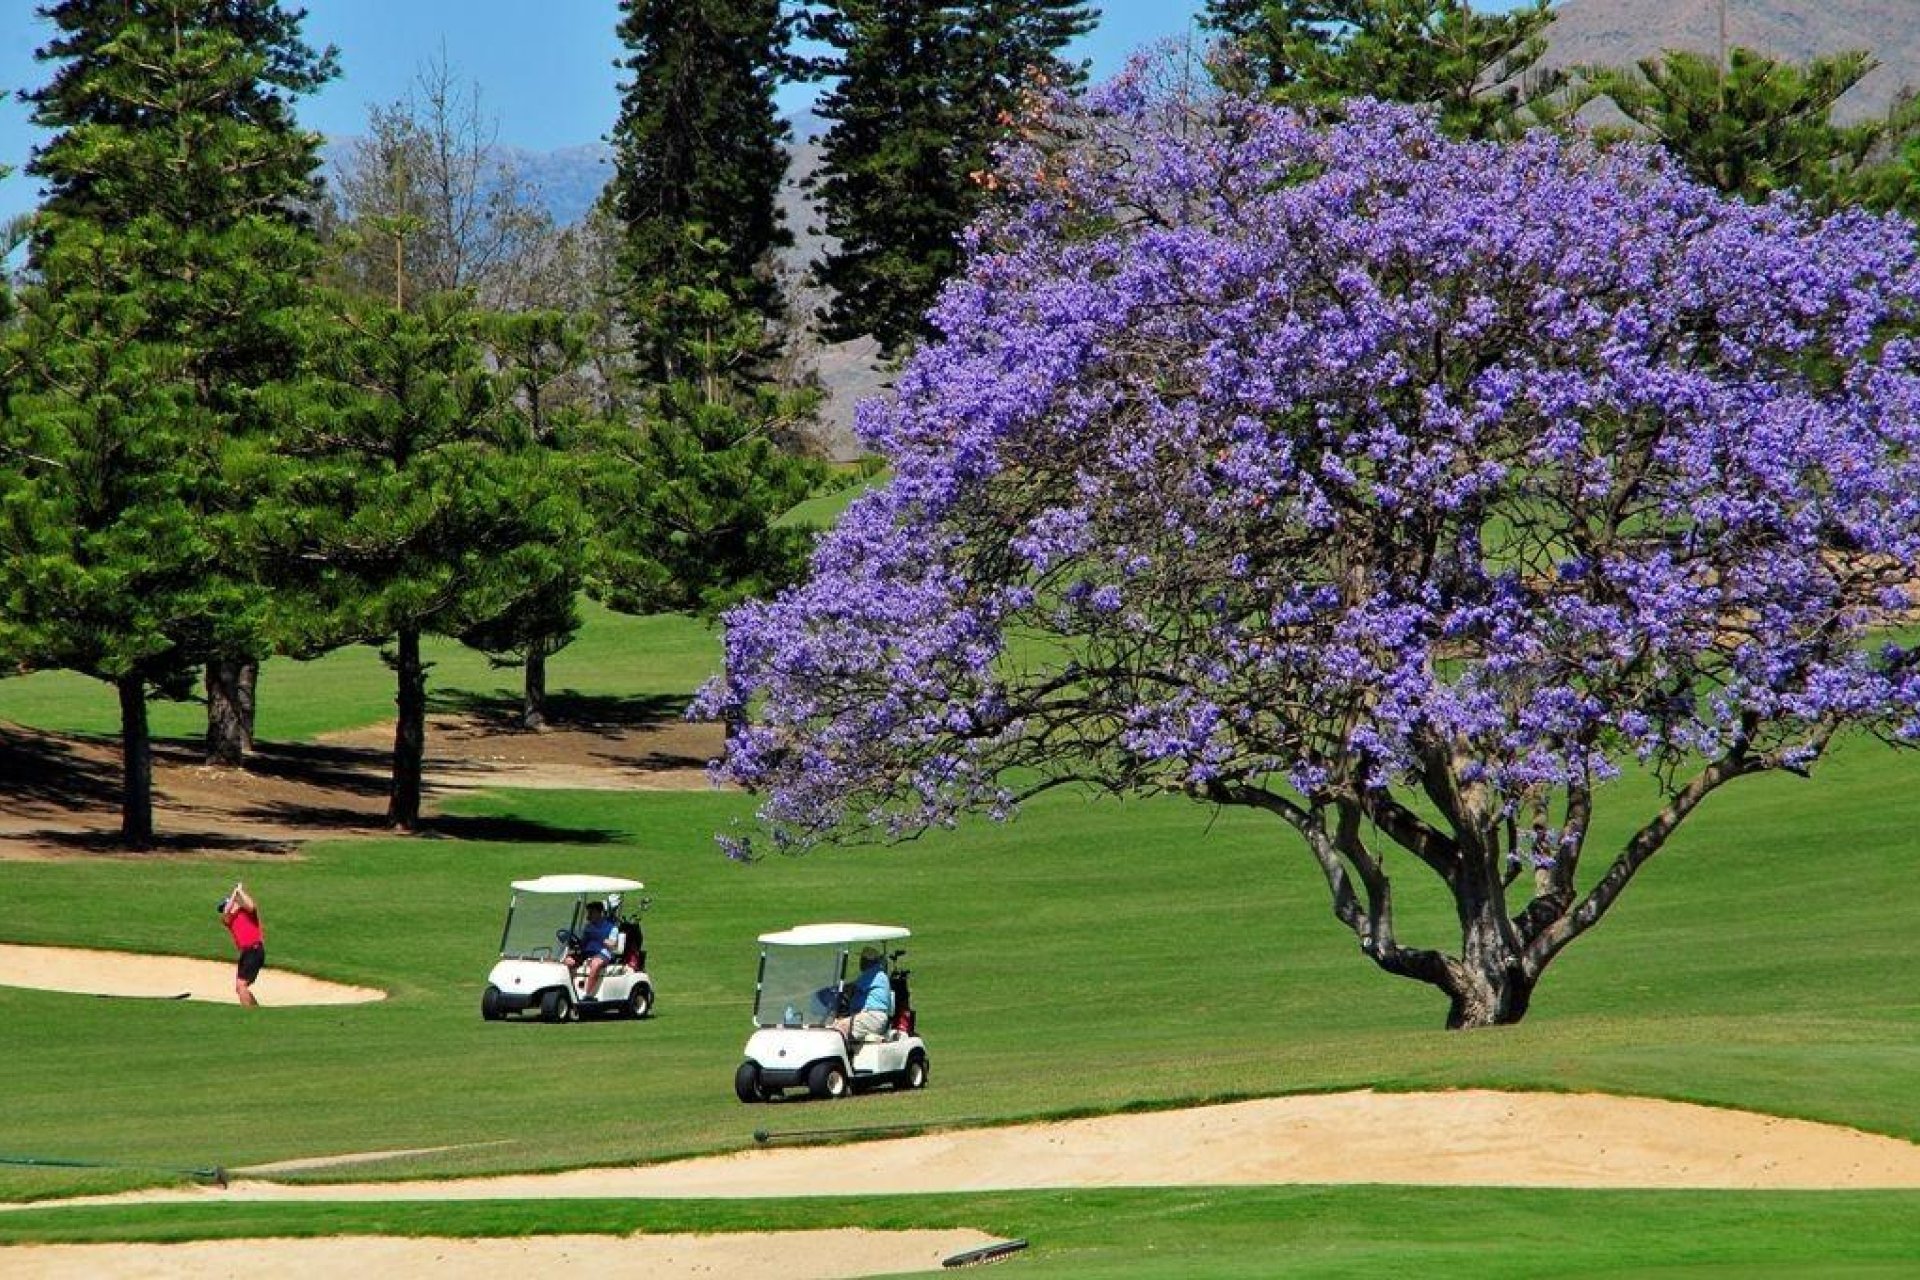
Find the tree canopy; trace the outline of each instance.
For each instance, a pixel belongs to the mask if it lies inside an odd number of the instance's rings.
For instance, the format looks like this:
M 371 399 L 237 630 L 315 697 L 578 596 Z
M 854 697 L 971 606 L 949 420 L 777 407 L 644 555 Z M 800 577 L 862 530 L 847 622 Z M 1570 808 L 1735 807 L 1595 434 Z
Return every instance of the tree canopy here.
M 1078 84 L 1085 72 L 1058 57 L 1062 46 L 1092 27 L 1093 11 L 1074 0 L 886 0 L 837 0 L 810 13 L 806 33 L 832 51 L 816 69 L 834 79 L 816 109 L 829 124 L 815 181 L 831 247 L 811 274 L 835 295 L 821 318 L 825 334 L 838 341 L 871 334 L 888 353 L 897 353 L 928 333 L 923 316 L 961 261 L 959 235 L 983 202 L 982 175 L 1030 78 L 1057 85 Z
M 296 128 L 290 103 L 334 73 L 331 52 L 316 53 L 298 38 L 300 15 L 267 0 L 118 2 L 66 0 L 42 9 L 58 34 L 35 55 L 53 66 L 48 84 L 26 95 L 36 123 L 55 132 L 28 165 L 49 193 L 31 228 L 31 286 L 12 340 L 20 369 L 12 410 L 0 421 L 0 494 L 5 494 L 0 591 L 11 604 L 0 624 L 0 647 L 25 667 L 66 667 L 118 685 L 126 763 L 123 838 L 138 847 L 152 836 L 145 701 L 149 691 L 184 697 L 196 664 L 227 670 L 263 654 L 264 584 L 244 552 L 251 491 L 238 480 L 273 454 L 271 400 L 302 356 L 298 310 L 319 247 L 298 209 L 313 194 L 319 137 Z M 210 732 L 216 754 L 239 749 Z
M 1763 199 L 1777 190 L 1795 188 L 1806 198 L 1831 204 L 1847 200 L 1852 177 L 1879 157 L 1881 146 L 1910 131 L 1910 124 L 1891 117 L 1842 125 L 1834 121 L 1835 104 L 1876 65 L 1861 50 L 1811 59 L 1803 65 L 1774 59 L 1750 48 L 1734 47 L 1725 63 L 1685 50 L 1670 50 L 1657 58 L 1641 59 L 1633 69 L 1585 68 L 1579 75 L 1576 99 L 1605 98 L 1621 111 L 1640 135 L 1652 137 L 1677 156 L 1693 176 L 1719 189 L 1749 199 Z
M 627 51 L 620 114 L 614 126 L 615 174 L 601 199 L 618 220 L 624 236 L 619 258 L 622 293 L 642 367 L 650 378 L 663 381 L 682 375 L 703 326 L 680 295 L 689 288 L 718 288 L 733 305 L 754 312 L 771 326 L 784 311 L 773 274 L 772 253 L 792 241 L 776 198 L 787 166 L 788 125 L 779 117 L 774 95 L 785 58 L 783 46 L 790 26 L 778 0 L 622 0 L 618 33 Z
M 697 711 L 751 722 L 732 739 L 723 774 L 765 793 L 760 815 L 781 849 L 833 838 L 902 837 L 1064 785 L 1171 794 L 1269 812 L 1300 837 L 1337 918 L 1379 969 L 1438 987 L 1454 1027 L 1518 1021 L 1548 963 L 1605 915 L 1650 856 L 1722 785 L 1769 770 L 1809 771 L 1841 730 L 1860 726 L 1906 742 L 1920 730 L 1914 650 L 1868 633 L 1910 607 L 1904 585 L 1920 546 L 1920 359 L 1912 338 L 1920 281 L 1911 227 L 1855 212 L 1820 221 L 1789 205 L 1746 205 L 1696 184 L 1650 148 L 1605 149 L 1540 133 L 1507 145 L 1450 141 L 1421 113 L 1362 101 L 1325 129 L 1277 106 L 1227 96 L 1186 110 L 1123 79 L 1006 163 L 1009 206 L 973 230 L 970 263 L 934 314 L 942 336 L 908 364 L 896 405 L 867 405 L 860 426 L 895 472 L 822 540 L 806 583 L 728 616 L 725 675 L 701 692 Z M 1458 938 L 1403 937 L 1395 911 L 1395 877 L 1433 876 L 1456 903 Z M 1662 789 L 1617 842 L 1593 835 L 1596 809 L 1633 800 L 1604 784 L 1642 766 Z
M 1335 110 L 1345 100 L 1362 96 L 1434 107 L 1446 131 L 1460 137 L 1506 137 L 1557 118 L 1564 73 L 1538 68 L 1547 47 L 1545 32 L 1555 17 L 1548 0 L 1534 0 L 1502 12 L 1481 11 L 1466 0 L 1208 0 L 1203 21 L 1229 41 L 1214 69 L 1225 85 L 1243 92 L 1258 92 L 1293 105 Z

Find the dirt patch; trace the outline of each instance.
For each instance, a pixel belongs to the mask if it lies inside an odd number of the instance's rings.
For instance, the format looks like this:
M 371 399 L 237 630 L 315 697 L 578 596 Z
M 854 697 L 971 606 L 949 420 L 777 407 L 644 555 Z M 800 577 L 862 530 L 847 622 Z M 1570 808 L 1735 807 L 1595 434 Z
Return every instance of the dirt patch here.
M 271 1275 L 278 1280 L 332 1280 L 343 1275 L 413 1275 L 441 1269 L 464 1280 L 517 1280 L 536 1275 L 581 1275 L 603 1280 L 679 1280 L 686 1277 L 779 1276 L 799 1280 L 823 1280 L 939 1270 L 944 1258 L 995 1242 L 995 1238 L 969 1230 L 874 1231 L 846 1229 L 826 1231 L 610 1236 L 557 1235 L 510 1239 L 457 1239 L 374 1237 L 202 1241 L 174 1244 L 20 1246 L 0 1248 L 0 1269 L 12 1280 L 95 1280 L 99 1276 L 196 1277 Z
M 96 950 L 0 944 L 0 985 L 128 999 L 184 1000 L 236 1004 L 234 962 Z M 330 1005 L 373 1002 L 386 998 L 383 991 L 331 982 L 268 966 L 253 986 L 262 1006 Z
M 391 775 L 392 724 L 330 735 L 310 744 L 262 743 L 243 768 L 209 767 L 198 741 L 162 738 L 154 743 L 154 853 L 127 854 L 117 851 L 121 778 L 118 740 L 46 733 L 0 722 L 0 859 L 55 859 L 79 855 L 151 858 L 157 853 L 288 857 L 309 839 L 389 834 L 385 820 Z M 487 822 L 447 816 L 437 803 L 446 796 L 484 788 L 628 790 L 702 789 L 710 785 L 704 763 L 721 753 L 721 728 L 673 720 L 569 720 L 542 731 L 517 730 L 497 716 L 476 713 L 434 715 L 428 724 L 422 828 L 482 836 Z M 500 833 L 531 839 L 565 839 L 566 833 L 517 828 Z

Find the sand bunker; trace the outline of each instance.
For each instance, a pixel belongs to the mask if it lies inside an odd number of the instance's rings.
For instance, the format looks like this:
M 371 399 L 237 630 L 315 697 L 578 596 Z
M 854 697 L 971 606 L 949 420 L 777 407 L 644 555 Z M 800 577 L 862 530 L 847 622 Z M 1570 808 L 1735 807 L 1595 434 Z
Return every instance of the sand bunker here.
M 233 962 L 95 950 L 0 944 L 0 985 L 102 996 L 162 1000 L 177 999 L 236 1004 Z M 325 1005 L 363 1003 L 385 999 L 384 991 L 329 982 L 273 967 L 269 950 L 269 964 L 253 987 L 263 1006 Z
M 650 1166 L 428 1181 L 289 1185 L 243 1178 L 224 1188 L 179 1188 L 71 1200 L 68 1204 L 228 1200 L 373 1201 L 629 1197 L 730 1198 L 1123 1186 L 1319 1184 L 1489 1185 L 1581 1188 L 1829 1189 L 1920 1188 L 1920 1145 L 1845 1128 L 1687 1104 L 1595 1095 L 1518 1094 L 1467 1090 L 1432 1094 L 1351 1093 L 1286 1097 L 1191 1109 L 938 1133 L 909 1138 L 819 1147 L 770 1147 Z M 854 1120 L 844 1110 L 829 1117 L 817 1106 L 808 1118 Z
M 1352 1093 L 1275 1098 L 1203 1108 L 960 1131 L 824 1148 L 769 1145 L 729 1155 L 649 1166 L 436 1181 L 286 1185 L 242 1177 L 228 1188 L 196 1187 L 73 1199 L 62 1204 L 235 1201 L 414 1201 L 436 1199 L 809 1196 L 1115 1186 L 1315 1184 L 1492 1185 L 1597 1188 L 1819 1189 L 1920 1188 L 1920 1145 L 1835 1126 L 1649 1099 L 1464 1090 L 1429 1094 Z M 450 1262 L 461 1276 L 515 1278 L 582 1263 L 604 1278 L 748 1275 L 847 1277 L 936 1270 L 944 1258 L 992 1241 L 976 1232 L 836 1232 L 461 1240 L 376 1237 L 0 1248 L 0 1273 L 46 1280 L 125 1274 L 161 1277 L 272 1275 L 320 1280 L 347 1273 L 403 1274 Z M 821 1105 L 808 1111 L 822 1122 L 852 1115 Z
M 96 1280 L 99 1276 L 195 1277 L 271 1275 L 277 1280 L 332 1280 L 343 1275 L 416 1275 L 439 1269 L 462 1280 L 518 1280 L 537 1275 L 579 1275 L 601 1280 L 676 1280 L 683 1277 L 778 1276 L 795 1280 L 822 1280 L 938 1270 L 944 1258 L 994 1242 L 995 1238 L 969 1230 L 872 1231 L 848 1230 L 697 1235 L 565 1236 L 471 1240 L 381 1237 L 207 1241 L 173 1244 L 29 1246 L 0 1249 L 0 1270 L 12 1280 Z

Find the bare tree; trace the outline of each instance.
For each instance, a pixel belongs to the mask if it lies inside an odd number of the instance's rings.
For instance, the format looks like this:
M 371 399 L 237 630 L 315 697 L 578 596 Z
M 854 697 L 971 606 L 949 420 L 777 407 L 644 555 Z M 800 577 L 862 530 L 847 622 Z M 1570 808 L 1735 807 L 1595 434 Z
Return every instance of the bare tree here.
M 370 111 L 367 136 L 353 143 L 336 176 L 340 236 L 338 266 L 350 288 L 407 305 L 422 296 L 472 288 L 483 305 L 507 310 L 525 302 L 528 281 L 554 232 L 538 193 L 497 145 L 497 122 L 484 113 L 478 84 L 461 85 L 443 54 L 421 68 L 409 97 Z

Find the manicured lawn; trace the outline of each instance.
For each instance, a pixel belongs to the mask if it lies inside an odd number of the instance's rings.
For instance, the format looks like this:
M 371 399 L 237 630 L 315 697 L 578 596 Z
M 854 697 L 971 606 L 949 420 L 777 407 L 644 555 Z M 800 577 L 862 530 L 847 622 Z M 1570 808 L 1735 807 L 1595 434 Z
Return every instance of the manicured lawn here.
M 718 668 L 718 633 L 704 622 L 675 616 L 628 618 L 583 601 L 586 624 L 573 643 L 549 660 L 549 688 L 554 696 L 672 715 L 684 706 L 688 693 Z M 278 660 L 265 665 L 258 689 L 258 735 L 269 741 L 304 741 L 324 733 L 393 719 L 396 679 L 371 648 L 355 646 L 309 662 Z M 0 720 L 71 732 L 118 736 L 117 698 L 110 685 L 71 673 L 53 671 L 0 681 Z M 428 689 L 432 710 L 459 710 L 517 702 L 520 686 L 519 670 L 491 668 L 486 656 L 443 639 L 427 638 L 422 651 L 429 664 Z M 205 732 L 205 712 L 200 702 L 154 702 L 150 704 L 151 731 L 158 737 L 198 737 Z
M 974 1227 L 1030 1242 L 1005 1274 L 1096 1279 L 1101 1277 L 1236 1278 L 1412 1276 L 1469 1280 L 1531 1280 L 1543 1276 L 1769 1278 L 1838 1276 L 1853 1280 L 1909 1276 L 1920 1249 L 1920 1218 L 1911 1195 L 1782 1193 L 1765 1196 L 1681 1193 L 1306 1187 L 1302 1188 L 1115 1190 L 738 1202 L 574 1201 L 283 1206 L 244 1203 L 227 1206 L 50 1210 L 0 1216 L 0 1241 L 172 1240 L 365 1233 L 449 1236 L 511 1236 L 545 1232 L 724 1231 L 860 1226 L 873 1228 Z
M 1435 994 L 1376 973 L 1326 911 L 1324 887 L 1300 846 L 1271 820 L 1172 800 L 1120 803 L 1056 794 L 1007 826 L 977 822 L 900 847 L 833 850 L 741 868 L 718 856 L 711 835 L 751 812 L 749 798 L 713 793 L 505 793 L 462 800 L 459 813 L 514 818 L 539 839 L 398 839 L 313 845 L 297 857 L 107 858 L 0 864 L 0 939 L 225 957 L 212 902 L 241 873 L 262 899 L 273 965 L 392 991 L 380 1005 L 238 1010 L 0 989 L 9 1092 L 0 1156 L 97 1162 L 108 1169 L 0 1165 L 0 1197 L 15 1199 L 164 1181 L 160 1171 L 382 1149 L 450 1146 L 455 1150 L 339 1172 L 352 1178 L 560 1168 L 744 1147 L 758 1125 L 978 1123 L 1297 1090 L 1479 1086 L 1642 1093 L 1803 1116 L 1920 1140 L 1920 899 L 1911 886 L 1920 858 L 1920 760 L 1853 743 L 1809 781 L 1765 778 L 1717 796 L 1636 882 L 1612 917 L 1555 966 L 1521 1027 L 1447 1034 Z M 1920 1195 L 1710 1195 L 1280 1188 L 965 1196 L 809 1204 L 369 1206 L 53 1211 L 0 1216 L 0 1240 L 390 1230 L 456 1234 L 837 1224 L 970 1225 L 1036 1240 L 1021 1267 L 1050 1275 L 1649 1275 L 1685 1263 L 1689 1274 L 1801 1274 L 1890 1275 L 1919 1254 Z M 916 929 L 909 959 L 935 1074 L 925 1093 L 748 1110 L 733 1099 L 729 1080 L 748 1028 L 756 932 L 809 919 L 895 919 Z M 477 1006 L 511 879 L 562 869 L 638 875 L 655 898 L 648 929 L 660 1014 L 643 1024 L 483 1024 Z M 713 637 L 695 624 L 598 616 L 580 643 L 555 660 L 553 686 L 583 698 L 679 700 L 713 664 Z M 374 655 L 363 650 L 320 664 L 270 666 L 262 690 L 262 733 L 293 738 L 384 718 L 392 690 Z M 0 683 L 0 719 L 110 732 L 104 688 L 43 676 Z M 515 676 L 447 651 L 432 684 L 448 707 L 510 695 Z M 1448 905 L 1399 864 L 1403 932 L 1447 942 Z M 1603 837 L 1619 838 L 1652 791 L 1633 779 L 1605 797 Z

